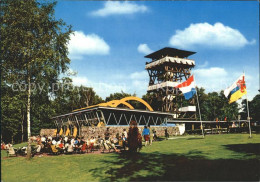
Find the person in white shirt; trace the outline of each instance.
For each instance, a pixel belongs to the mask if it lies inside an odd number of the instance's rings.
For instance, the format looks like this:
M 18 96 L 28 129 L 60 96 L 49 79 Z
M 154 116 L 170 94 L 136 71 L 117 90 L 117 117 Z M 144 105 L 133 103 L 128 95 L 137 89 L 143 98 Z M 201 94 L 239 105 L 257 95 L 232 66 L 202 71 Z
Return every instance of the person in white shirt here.
M 74 136 L 71 140 L 71 144 L 74 148 L 75 146 L 74 145 L 75 141 Z
M 92 152 L 94 148 L 94 144 L 96 140 L 94 140 L 96 139 L 92 136 L 90 140 L 89 141 L 90 144 L 89 145 L 90 151 Z
M 68 140 L 68 136 L 65 136 L 64 139 L 64 140 L 66 144 Z
M 61 139 L 55 143 L 57 144 L 55 145 L 59 145 L 61 143 Z
M 55 139 L 52 140 L 52 145 L 56 145 L 57 143 Z
M 46 140 L 45 136 L 42 136 L 41 138 L 41 142 L 44 143 L 46 142 Z
M 68 146 L 67 151 L 68 153 L 72 153 L 73 151 L 73 145 L 71 144 L 69 145 Z
M 52 136 L 50 134 L 48 137 L 49 140 L 52 140 Z
M 125 130 L 124 128 L 123 133 L 126 139 L 128 137 L 126 129 Z

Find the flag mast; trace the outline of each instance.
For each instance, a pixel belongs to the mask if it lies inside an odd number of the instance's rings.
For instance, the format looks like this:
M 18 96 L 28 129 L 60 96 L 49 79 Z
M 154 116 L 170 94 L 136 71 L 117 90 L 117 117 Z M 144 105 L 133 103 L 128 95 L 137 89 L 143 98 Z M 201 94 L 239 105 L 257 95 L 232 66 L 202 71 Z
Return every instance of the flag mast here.
M 247 108 L 247 113 L 248 115 L 247 120 L 249 124 L 249 131 L 250 137 L 249 135 L 250 139 L 252 137 L 251 132 L 251 124 L 249 112 L 249 107 L 247 94 L 246 92 L 246 96 Z M 245 77 L 245 73 L 244 71 L 244 75 Z
M 200 120 L 201 122 L 201 128 L 203 137 L 204 139 L 204 134 L 202 120 L 201 115 L 199 102 L 198 97 L 198 90 L 196 85 L 195 89 L 196 87 L 196 95 L 198 107 Z M 195 76 L 194 75 L 194 77 L 195 77 Z M 194 80 L 195 80 L 195 79 L 194 78 Z

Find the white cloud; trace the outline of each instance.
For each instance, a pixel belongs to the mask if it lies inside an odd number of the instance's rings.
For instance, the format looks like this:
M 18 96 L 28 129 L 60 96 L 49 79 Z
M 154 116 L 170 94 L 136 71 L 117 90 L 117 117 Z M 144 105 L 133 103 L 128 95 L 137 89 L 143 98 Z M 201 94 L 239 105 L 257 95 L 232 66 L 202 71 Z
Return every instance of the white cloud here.
M 208 61 L 206 61 L 202 64 L 197 66 L 199 67 L 197 68 L 204 68 L 208 66 L 209 65 Z
M 101 81 L 103 82 L 97 82 L 87 78 L 88 77 L 76 76 L 71 76 L 74 85 L 78 86 L 83 85 L 83 86 L 92 87 L 97 94 L 104 99 L 111 94 L 122 91 L 128 93 L 132 94 L 136 93 L 138 97 L 142 97 L 142 95 L 146 94 L 147 88 L 149 82 L 148 75 L 147 71 L 142 71 L 138 72 L 135 72 L 127 75 L 127 74 L 123 75 L 124 79 L 123 82 L 120 78 L 120 82 L 117 78 L 110 78 L 111 82 L 107 82 Z
M 230 83 L 228 79 L 228 73 L 224 68 L 216 67 L 211 67 L 209 68 L 204 68 L 196 69 L 194 70 L 195 80 L 198 87 L 202 87 L 206 89 L 206 92 L 210 92 L 217 91 L 217 92 L 226 88 L 229 84 Z
M 199 87 L 203 87 L 207 93 L 210 92 L 218 92 L 227 88 L 231 86 L 235 81 L 242 73 L 243 72 L 238 72 L 236 69 L 235 71 L 231 69 L 227 70 L 223 68 L 217 67 L 212 67 L 208 68 L 203 68 L 195 69 L 194 72 L 196 84 Z M 256 84 L 255 83 L 255 76 L 253 72 L 249 74 L 246 74 L 246 83 L 248 95 L 248 99 L 251 100 L 257 93 L 257 89 L 258 85 Z
M 146 71 L 142 71 L 140 72 L 135 72 L 131 74 L 130 73 L 130 78 L 134 80 L 138 80 L 147 78 L 148 76 L 148 72 Z
M 251 42 L 247 40 L 244 36 L 239 30 L 231 28 L 231 27 L 223 25 L 223 24 L 218 22 L 213 25 L 212 25 L 208 23 L 202 23 L 192 24 L 187 28 L 183 30 L 176 30 L 176 33 L 171 37 L 169 42 L 171 46 L 175 46 L 181 48 L 192 48 L 196 46 L 200 46 L 208 48 L 216 48 L 223 49 L 227 48 L 232 49 L 236 49 L 244 47 L 246 45 L 255 43 L 255 40 L 251 41 Z
M 97 82 L 89 80 L 87 77 L 74 76 L 72 77 L 73 85 L 79 86 L 82 85 L 88 87 L 92 87 L 96 93 L 97 94 L 104 99 L 112 93 L 124 91 L 125 93 L 127 90 L 127 88 L 125 83 L 116 83 L 112 82 L 108 83 L 102 82 Z
M 97 16 L 106 17 L 104 16 L 114 15 L 131 14 L 140 12 L 142 13 L 147 11 L 148 9 L 146 6 L 142 5 L 138 5 L 135 3 L 130 2 L 126 1 L 122 2 L 114 1 L 106 1 L 103 8 L 95 11 L 91 13 L 92 15 Z
M 103 39 L 98 36 L 99 35 L 93 34 L 85 35 L 84 32 L 80 31 L 75 31 L 73 35 L 72 33 L 70 36 L 70 40 L 68 44 L 69 53 L 69 57 L 72 59 L 80 59 L 85 55 L 104 55 L 109 54 L 110 47 L 109 46 Z
M 139 52 L 145 54 L 149 54 L 153 52 L 148 46 L 147 44 L 140 44 L 137 49 L 138 51 Z

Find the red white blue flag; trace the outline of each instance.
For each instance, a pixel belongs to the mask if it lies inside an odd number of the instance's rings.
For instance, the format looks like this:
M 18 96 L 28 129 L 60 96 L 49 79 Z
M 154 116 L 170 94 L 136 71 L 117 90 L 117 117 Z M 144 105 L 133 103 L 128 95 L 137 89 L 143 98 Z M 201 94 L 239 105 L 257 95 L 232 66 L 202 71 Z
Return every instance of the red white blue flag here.
M 176 86 L 176 88 L 179 88 L 182 92 L 186 100 L 188 100 L 196 93 L 195 84 L 194 78 L 193 75 L 190 77 L 184 82 Z

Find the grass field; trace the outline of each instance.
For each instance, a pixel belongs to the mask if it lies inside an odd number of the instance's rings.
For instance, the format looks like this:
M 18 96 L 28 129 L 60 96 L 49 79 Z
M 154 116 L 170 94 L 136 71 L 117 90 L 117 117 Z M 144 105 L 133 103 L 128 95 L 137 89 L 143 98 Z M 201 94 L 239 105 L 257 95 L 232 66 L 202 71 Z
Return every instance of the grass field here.
M 173 181 L 183 181 L 187 180 L 192 181 L 203 181 L 201 180 L 211 181 L 215 180 L 220 181 L 227 180 L 238 181 L 248 180 L 260 181 L 260 135 L 253 134 L 253 138 L 249 139 L 247 134 L 225 134 L 221 135 L 209 135 L 202 139 L 198 137 L 188 136 L 158 142 L 154 142 L 152 146 L 144 147 L 139 154 L 131 155 L 126 153 L 118 154 L 114 153 L 104 154 L 82 154 L 38 157 L 34 157 L 32 160 L 28 161 L 23 157 L 15 157 L 5 158 L 6 154 L 2 152 L 1 156 L 2 160 L 2 173 L 1 177 L 4 182 L 15 181 L 106 181 L 139 181 L 143 180 L 148 181 L 162 180 Z

